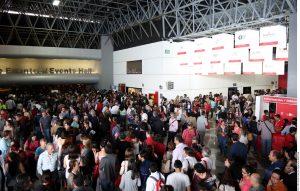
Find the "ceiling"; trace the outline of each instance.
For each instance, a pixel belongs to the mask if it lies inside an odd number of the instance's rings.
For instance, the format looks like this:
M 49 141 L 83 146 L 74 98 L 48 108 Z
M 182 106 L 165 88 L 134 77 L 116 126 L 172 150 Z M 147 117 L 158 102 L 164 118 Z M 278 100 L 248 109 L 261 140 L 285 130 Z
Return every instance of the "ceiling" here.
M 182 40 L 197 38 L 223 32 L 231 32 L 247 28 L 257 28 L 261 26 L 279 24 L 288 24 L 288 15 L 296 11 L 296 0 L 61 0 L 58 6 L 53 6 L 53 0 L 2 0 L 0 3 L 0 44 L 7 45 L 41 46 L 56 47 L 85 48 L 96 49 L 100 48 L 100 39 L 101 35 L 109 35 L 113 41 L 115 50 L 121 49 L 167 39 Z

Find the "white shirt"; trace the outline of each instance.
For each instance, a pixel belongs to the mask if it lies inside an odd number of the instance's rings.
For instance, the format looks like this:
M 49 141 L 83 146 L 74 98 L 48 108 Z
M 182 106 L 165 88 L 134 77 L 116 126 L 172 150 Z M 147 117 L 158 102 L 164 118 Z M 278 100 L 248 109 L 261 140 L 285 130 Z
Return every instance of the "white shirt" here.
M 162 174 L 158 172 L 153 172 L 155 173 L 151 173 L 149 177 L 147 178 L 146 185 L 146 191 L 156 191 L 156 181 L 152 178 L 151 177 L 151 176 L 157 179 L 158 181 L 159 179 L 159 175 L 160 177 L 160 179 L 164 181 L 162 182 L 165 182 L 165 178 Z
M 42 172 L 46 170 L 50 170 L 52 172 L 58 169 L 58 155 L 57 153 L 53 153 L 50 155 L 49 156 L 48 151 L 44 151 L 39 157 L 38 160 L 37 167 L 37 171 L 41 176 L 42 174 Z
M 187 168 L 194 169 L 194 165 L 198 162 L 197 161 L 195 157 L 188 156 L 186 157 L 185 157 L 182 163 L 183 167 L 182 165 L 182 170 L 188 171 L 187 170 L 189 169 Z
M 189 187 L 191 184 L 188 176 L 185 174 L 181 172 L 175 172 L 171 174 L 167 177 L 167 180 L 166 185 L 171 185 L 174 189 L 174 191 L 185 191 L 187 187 Z
M 180 160 L 182 163 L 184 159 L 183 153 L 184 151 L 183 149 L 188 146 L 182 143 L 180 143 L 177 145 L 176 146 L 172 153 L 172 168 L 174 168 L 174 164 L 176 160 Z
M 141 116 L 141 121 L 147 122 L 148 121 L 148 117 L 147 113 L 143 113 Z
M 178 128 L 178 122 L 175 118 L 171 119 L 173 118 L 170 118 L 169 123 L 169 131 L 172 132 L 177 132 Z
M 112 113 L 110 114 L 117 115 L 119 111 L 119 106 L 118 105 L 114 105 L 111 109 L 110 111 Z
M 207 157 L 203 157 L 201 160 L 201 164 L 208 170 L 212 170 L 213 168 L 213 163 L 211 159 Z
M 207 120 L 204 115 L 200 115 L 202 116 L 198 117 L 197 122 L 197 128 L 198 132 L 201 131 L 201 132 L 206 131 L 205 125 L 206 127 L 208 124 Z

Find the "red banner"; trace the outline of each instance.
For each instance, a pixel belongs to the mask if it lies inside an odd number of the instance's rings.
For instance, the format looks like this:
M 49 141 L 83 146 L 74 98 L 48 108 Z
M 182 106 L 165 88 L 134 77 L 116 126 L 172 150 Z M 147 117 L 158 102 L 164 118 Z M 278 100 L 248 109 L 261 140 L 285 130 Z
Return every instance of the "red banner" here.
M 263 96 L 263 102 L 269 102 L 282 104 L 297 105 L 297 98 L 284 97 L 270 96 Z

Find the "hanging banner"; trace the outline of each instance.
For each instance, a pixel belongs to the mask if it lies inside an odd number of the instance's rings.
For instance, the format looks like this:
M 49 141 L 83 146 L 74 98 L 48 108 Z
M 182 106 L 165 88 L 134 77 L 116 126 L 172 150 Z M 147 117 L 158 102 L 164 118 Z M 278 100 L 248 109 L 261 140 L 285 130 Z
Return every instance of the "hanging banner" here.
M 206 66 L 207 75 L 223 75 L 224 73 L 224 63 L 222 62 L 219 63 L 206 65 L 208 66 Z
M 285 26 L 279 25 L 275 25 L 277 26 L 269 26 L 260 28 L 260 46 L 273 46 L 282 47 L 286 47 L 287 41 L 287 29 Z
M 194 53 L 200 53 L 205 52 L 211 50 L 212 46 L 212 38 L 198 38 L 200 39 L 195 39 L 194 42 Z
M 256 62 L 271 61 L 273 58 L 273 47 L 256 47 L 258 48 L 254 48 L 250 49 L 250 56 L 249 61 L 252 62 Z
M 222 34 L 213 35 L 212 38 L 212 50 L 214 51 L 218 50 L 231 49 L 234 47 L 234 35 L 222 33 Z
M 227 53 L 223 50 L 214 50 L 216 51 L 212 51 L 210 55 L 210 64 L 218 64 L 227 60 L 228 58 L 228 54 L 225 54 Z
M 243 31 L 239 31 L 235 32 L 235 48 L 249 48 L 258 47 L 259 45 L 259 31 L 255 30 L 241 30 Z
M 232 75 L 241 74 L 241 62 L 231 61 L 227 61 L 229 62 L 225 62 L 224 65 L 224 74 L 227 75 Z
M 297 98 L 286 97 L 270 96 L 263 96 L 263 102 L 269 103 L 267 102 L 277 103 L 284 104 L 297 105 Z
M 179 66 L 188 66 L 191 62 L 192 53 L 193 47 L 193 43 L 189 41 L 185 41 L 183 42 L 175 43 L 176 50 L 177 56 L 176 56 Z
M 276 47 L 276 53 L 275 60 L 280 61 L 288 61 L 288 49 L 286 48 L 282 48 Z
M 249 50 L 247 49 L 234 48 L 229 52 L 225 54 L 228 55 L 228 61 L 231 62 L 239 62 L 248 61 L 249 59 Z
M 284 69 L 285 65 L 284 61 L 277 61 L 271 60 L 273 61 L 267 61 L 263 62 L 263 74 L 266 75 L 284 75 Z
M 256 62 L 243 62 L 243 74 L 262 74 L 262 62 L 258 62 L 260 61 Z

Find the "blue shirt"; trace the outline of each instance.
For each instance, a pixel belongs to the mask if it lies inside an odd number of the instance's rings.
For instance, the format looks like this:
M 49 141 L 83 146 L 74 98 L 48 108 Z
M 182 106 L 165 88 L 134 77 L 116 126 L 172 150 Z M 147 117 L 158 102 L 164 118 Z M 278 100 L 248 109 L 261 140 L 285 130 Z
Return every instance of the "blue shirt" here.
M 58 170 L 58 155 L 57 153 L 53 153 L 50 155 L 49 156 L 48 151 L 45 151 L 41 154 L 40 154 L 37 165 L 37 170 L 38 174 L 42 175 L 44 170 L 50 170 L 52 172 Z
M 35 156 L 37 157 L 41 156 L 39 155 L 45 151 L 46 150 L 41 148 L 41 147 L 38 147 L 35 152 Z
M 150 161 L 146 160 L 145 160 L 141 163 L 140 168 L 140 172 L 142 187 L 145 187 L 146 186 L 146 182 L 148 177 L 150 174 Z

